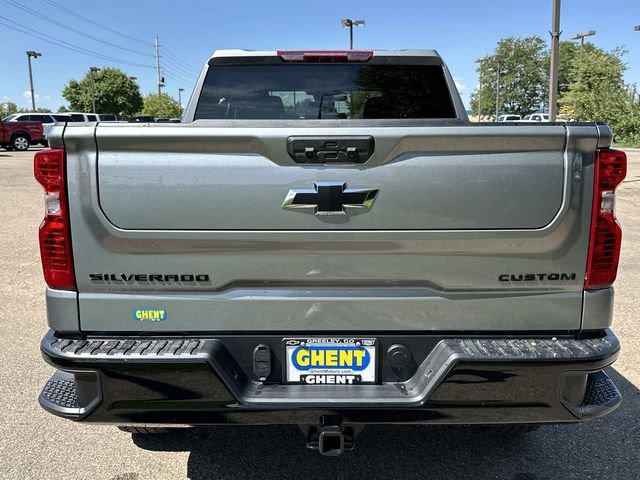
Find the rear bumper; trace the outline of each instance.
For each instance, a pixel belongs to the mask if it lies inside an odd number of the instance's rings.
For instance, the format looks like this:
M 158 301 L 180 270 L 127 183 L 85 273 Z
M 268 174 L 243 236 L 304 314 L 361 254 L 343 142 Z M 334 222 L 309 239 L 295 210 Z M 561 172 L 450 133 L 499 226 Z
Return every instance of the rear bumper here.
M 602 370 L 616 360 L 620 343 L 609 329 L 592 338 L 554 337 L 500 338 L 378 335 L 380 346 L 379 385 L 282 385 L 282 335 L 143 338 L 108 337 L 76 339 L 56 337 L 50 330 L 40 343 L 43 357 L 58 370 L 44 388 L 39 399 L 45 409 L 57 415 L 86 422 L 134 425 L 249 423 L 254 424 L 315 423 L 321 415 L 341 415 L 345 423 L 527 423 L 580 421 L 601 416 L 614 410 L 621 402 L 620 393 Z M 252 352 L 259 343 L 271 346 L 272 370 L 266 381 L 261 383 L 252 372 Z M 383 354 L 389 345 L 406 344 L 414 360 L 403 370 L 393 370 Z

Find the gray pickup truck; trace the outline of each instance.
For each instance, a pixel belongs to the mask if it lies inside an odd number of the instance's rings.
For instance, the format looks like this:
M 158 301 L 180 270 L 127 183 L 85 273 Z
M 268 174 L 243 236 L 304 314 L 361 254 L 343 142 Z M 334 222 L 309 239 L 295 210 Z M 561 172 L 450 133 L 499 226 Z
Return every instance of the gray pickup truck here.
M 59 126 L 50 140 L 52 148 L 35 155 L 35 177 L 44 186 L 47 212 L 39 232 L 49 328 L 40 345 L 44 359 L 56 369 L 38 399 L 54 415 L 88 423 L 110 423 L 132 432 L 159 432 L 170 427 L 232 423 L 301 425 L 309 447 L 331 456 L 351 448 L 364 424 L 485 424 L 507 432 L 527 431 L 542 423 L 584 421 L 613 411 L 622 397 L 603 369 L 615 361 L 620 345 L 610 329 L 621 233 L 613 213 L 614 191 L 626 174 L 626 155 L 609 147 L 613 136 L 607 125 L 591 123 L 470 124 L 450 74 L 436 51 L 218 51 L 206 62 L 181 124 L 84 123 Z

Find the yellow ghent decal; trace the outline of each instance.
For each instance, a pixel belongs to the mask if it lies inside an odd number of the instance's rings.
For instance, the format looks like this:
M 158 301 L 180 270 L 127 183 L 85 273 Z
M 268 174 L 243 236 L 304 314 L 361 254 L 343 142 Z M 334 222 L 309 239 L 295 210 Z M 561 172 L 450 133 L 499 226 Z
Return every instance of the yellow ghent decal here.
M 300 368 L 321 368 L 325 367 L 342 368 L 361 368 L 365 366 L 366 350 L 358 348 L 319 348 L 309 347 L 311 348 L 300 347 L 295 350 L 294 355 L 294 363 Z
M 138 307 L 133 310 L 133 319 L 137 321 L 147 321 L 152 322 L 163 321 L 167 320 L 167 314 L 166 310 L 162 309 L 158 309 L 143 307 Z

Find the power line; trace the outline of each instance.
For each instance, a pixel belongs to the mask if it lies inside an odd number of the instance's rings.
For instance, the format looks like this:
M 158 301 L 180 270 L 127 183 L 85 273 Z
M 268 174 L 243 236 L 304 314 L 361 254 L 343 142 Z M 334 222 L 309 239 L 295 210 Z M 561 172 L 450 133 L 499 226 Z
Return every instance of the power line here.
M 197 76 L 197 74 L 191 71 L 189 71 L 182 67 L 176 64 L 170 59 L 167 57 L 165 55 L 163 59 L 165 64 L 170 66 L 180 73 L 186 76 L 187 77 L 193 77 Z
M 67 8 L 52 0 L 43 0 L 52 6 L 61 10 L 68 14 L 73 16 L 98 27 L 115 34 L 132 41 L 139 43 L 148 47 L 150 47 L 151 43 L 140 39 L 120 32 L 116 30 L 106 26 L 89 18 L 83 16 Z
M 85 3 L 109 16 L 118 20 L 121 22 L 155 36 L 157 34 L 140 25 L 130 21 L 111 12 L 89 0 L 84 0 Z M 163 47 L 166 53 L 178 59 L 187 66 L 199 72 L 202 70 L 198 67 L 190 64 L 181 59 L 180 56 L 188 56 L 187 54 L 172 46 L 165 41 L 163 41 Z M 175 53 L 171 53 L 172 49 Z
M 174 71 L 168 70 L 167 72 L 167 69 L 163 67 L 163 76 L 171 78 L 181 83 L 187 84 L 191 85 L 195 83 L 195 79 L 189 79 L 180 75 Z
M 154 35 L 154 32 L 152 32 L 139 25 L 138 25 L 115 14 L 88 0 L 84 0 L 86 3 L 96 9 L 101 11 L 106 14 L 122 22 L 139 29 L 143 30 L 152 35 Z
M 165 53 L 176 61 L 176 62 L 181 64 L 187 68 L 198 72 L 200 71 L 200 69 L 193 65 L 183 60 L 177 55 L 172 52 L 172 48 L 168 47 L 165 44 Z
M 5 2 L 26 12 L 32 15 L 54 24 L 72 32 L 86 37 L 98 42 L 136 54 L 148 57 L 153 57 L 153 55 L 124 47 L 93 36 L 51 18 L 13 0 L 4 0 Z
M 173 46 L 172 45 L 165 42 L 165 48 L 169 53 L 178 58 L 188 56 L 188 54 Z M 196 68 L 196 70 L 200 71 L 200 67 L 194 67 L 192 68 Z M 171 52 L 173 49 L 173 53 Z
M 0 24 L 12 29 L 41 40 L 61 47 L 79 53 L 111 62 L 146 68 L 155 68 L 149 65 L 131 62 L 106 55 L 79 47 L 67 42 L 55 38 L 49 35 L 36 31 L 11 19 L 0 15 L 0 19 L 4 19 L 6 22 L 0 20 Z

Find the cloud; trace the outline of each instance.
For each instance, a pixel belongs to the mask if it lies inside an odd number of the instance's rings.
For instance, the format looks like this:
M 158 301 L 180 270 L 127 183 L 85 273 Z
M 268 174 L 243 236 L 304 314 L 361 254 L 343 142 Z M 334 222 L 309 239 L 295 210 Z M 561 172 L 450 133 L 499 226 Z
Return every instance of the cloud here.
M 466 85 L 463 84 L 461 80 L 453 76 L 454 82 L 460 94 L 464 93 L 468 90 L 467 89 Z
M 26 99 L 30 99 L 31 97 L 31 91 L 29 90 L 27 90 L 23 92 L 22 96 Z M 39 98 L 39 94 L 37 93 L 35 93 L 35 97 L 36 99 Z

